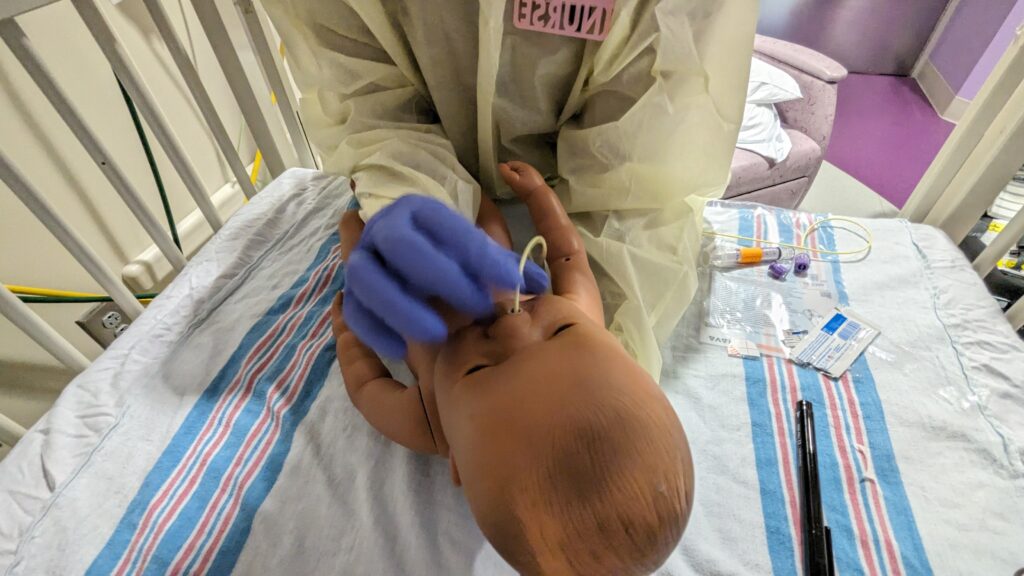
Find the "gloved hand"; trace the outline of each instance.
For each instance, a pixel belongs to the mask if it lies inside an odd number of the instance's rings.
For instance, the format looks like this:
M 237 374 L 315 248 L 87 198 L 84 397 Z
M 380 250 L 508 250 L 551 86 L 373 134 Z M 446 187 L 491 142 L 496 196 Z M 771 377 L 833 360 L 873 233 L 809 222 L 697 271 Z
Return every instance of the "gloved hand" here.
M 492 314 L 494 305 L 490 290 L 516 290 L 525 279 L 524 292 L 541 293 L 548 287 L 548 277 L 534 262 L 528 262 L 522 279 L 518 272 L 519 255 L 500 246 L 462 216 L 436 199 L 408 194 L 370 218 L 345 265 L 346 282 L 343 309 L 346 322 L 360 340 L 382 356 L 401 359 L 406 353 L 405 340 L 437 343 L 447 339 L 447 327 L 441 316 L 430 307 L 428 299 L 436 297 L 461 312 L 479 318 Z

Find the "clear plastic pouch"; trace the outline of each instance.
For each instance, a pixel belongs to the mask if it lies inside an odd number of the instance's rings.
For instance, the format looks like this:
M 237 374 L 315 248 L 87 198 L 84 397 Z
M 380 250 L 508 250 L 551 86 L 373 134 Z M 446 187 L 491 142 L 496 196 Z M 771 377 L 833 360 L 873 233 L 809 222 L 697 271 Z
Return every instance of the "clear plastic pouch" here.
M 789 357 L 789 350 L 817 325 L 822 318 L 836 306 L 835 289 L 830 267 L 823 266 L 813 267 L 806 276 L 798 277 L 791 274 L 784 282 L 768 277 L 766 265 L 755 265 L 733 268 L 717 268 L 710 265 L 710 254 L 715 250 L 717 242 L 710 242 L 705 251 L 705 263 L 702 267 L 702 297 L 704 313 L 700 331 L 700 342 L 723 346 L 739 341 L 753 343 L 761 354 L 783 357 Z

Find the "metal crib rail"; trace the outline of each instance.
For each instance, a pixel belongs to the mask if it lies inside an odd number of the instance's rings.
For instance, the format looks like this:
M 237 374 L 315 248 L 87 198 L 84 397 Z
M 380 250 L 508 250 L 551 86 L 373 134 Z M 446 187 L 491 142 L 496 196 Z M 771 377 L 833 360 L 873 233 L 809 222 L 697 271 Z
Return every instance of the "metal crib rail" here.
M 87 122 L 39 56 L 15 17 L 48 5 L 58 0 L 1 0 L 0 5 L 0 34 L 1 38 L 175 270 L 180 271 L 186 264 L 185 258 Z M 202 214 L 214 231 L 224 225 L 188 155 L 125 47 L 93 0 L 71 0 L 72 4 L 159 143 Z M 0 181 L 4 182 L 123 310 L 133 320 L 144 311 L 143 306 L 70 225 L 0 150 Z M 191 0 L 245 122 L 262 153 L 271 174 L 275 176 L 286 170 L 286 163 L 228 33 L 227 26 L 212 0 Z M 195 67 L 185 51 L 160 0 L 143 0 L 157 31 L 244 195 L 251 199 L 257 191 Z M 295 111 L 294 100 L 284 80 L 280 61 L 276 59 L 252 2 L 243 2 L 239 7 L 241 20 L 266 82 L 278 96 L 282 120 L 302 166 L 316 167 Z M 88 368 L 90 361 L 7 288 L 0 284 L 0 313 L 55 358 L 75 372 Z M 11 445 L 25 433 L 24 428 L 0 413 L 0 443 Z
M 236 151 L 229 135 L 196 69 L 174 31 L 167 13 L 159 0 L 143 0 L 145 6 L 185 83 L 192 95 L 217 144 L 226 160 L 232 173 L 246 197 L 250 199 L 255 196 L 256 191 L 243 164 Z
M 1024 35 L 1020 31 L 920 182 L 901 213 L 903 217 L 939 227 L 957 244 L 963 240 L 1024 162 Z M 983 277 L 993 270 L 997 262 L 1024 234 L 1024 212 L 1018 214 L 973 262 L 973 269 Z M 1024 326 L 1024 298 L 1007 311 L 1006 318 L 1015 330 Z
M 10 161 L 4 152 L 0 151 L 0 177 L 19 199 L 60 242 L 124 311 L 133 320 L 143 312 L 143 307 L 99 257 L 58 213 L 36 188 L 32 186 Z
M 170 235 L 163 229 L 153 213 L 149 210 L 138 192 L 130 183 L 117 162 L 88 126 L 68 97 L 58 85 L 50 72 L 38 56 L 21 26 L 13 19 L 0 21 L 0 36 L 88 153 L 98 167 L 173 267 L 179 271 L 185 267 L 185 258 L 174 244 Z
M 286 164 L 274 138 L 267 119 L 260 108 L 259 99 L 250 84 L 238 55 L 232 43 L 225 23 L 213 0 L 192 0 L 192 4 L 199 17 L 200 23 L 210 43 L 218 62 L 253 137 L 260 149 L 269 171 L 275 177 L 284 171 Z
M 296 111 L 292 91 L 285 84 L 281 66 L 282 62 L 279 58 L 275 58 L 271 49 L 271 43 L 261 22 L 259 13 L 252 0 L 236 0 L 235 3 L 244 25 L 249 43 L 256 55 L 265 79 L 277 96 L 277 106 L 301 165 L 308 168 L 317 168 Z
M 72 3 L 117 75 L 136 104 L 140 112 L 206 219 L 216 232 L 224 223 L 206 192 L 202 181 L 147 86 L 138 73 L 135 65 L 114 31 L 99 11 L 94 0 L 72 0 Z
M 35 10 L 44 6 L 58 2 L 60 0 L 6 0 L 0 3 L 0 19 L 6 19 Z

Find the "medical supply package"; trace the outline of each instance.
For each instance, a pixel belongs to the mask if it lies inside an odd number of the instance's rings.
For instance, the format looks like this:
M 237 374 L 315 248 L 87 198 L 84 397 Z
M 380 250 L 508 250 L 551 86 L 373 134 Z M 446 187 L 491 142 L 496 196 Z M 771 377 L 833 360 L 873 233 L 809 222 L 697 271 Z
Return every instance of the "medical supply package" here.
M 835 308 L 832 313 L 824 317 L 815 329 L 796 345 L 790 353 L 790 358 L 799 365 L 810 366 L 833 378 L 841 377 L 879 334 L 879 330 L 847 309 Z

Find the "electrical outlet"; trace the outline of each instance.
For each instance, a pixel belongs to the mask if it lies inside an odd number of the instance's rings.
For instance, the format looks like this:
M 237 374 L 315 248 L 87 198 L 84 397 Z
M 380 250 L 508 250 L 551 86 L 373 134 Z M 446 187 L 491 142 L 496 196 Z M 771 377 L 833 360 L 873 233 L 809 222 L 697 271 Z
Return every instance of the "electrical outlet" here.
M 115 302 L 104 302 L 93 307 L 80 317 L 76 322 L 88 335 L 102 347 L 106 348 L 119 336 L 125 331 L 130 324 L 122 309 Z
M 102 317 L 101 322 L 102 326 L 107 329 L 113 330 L 119 327 L 122 323 L 122 316 L 119 311 L 109 311 Z

